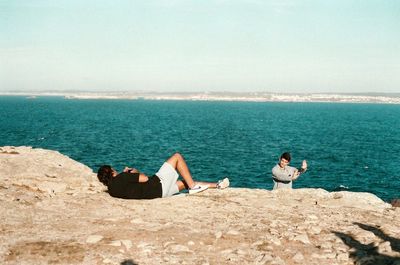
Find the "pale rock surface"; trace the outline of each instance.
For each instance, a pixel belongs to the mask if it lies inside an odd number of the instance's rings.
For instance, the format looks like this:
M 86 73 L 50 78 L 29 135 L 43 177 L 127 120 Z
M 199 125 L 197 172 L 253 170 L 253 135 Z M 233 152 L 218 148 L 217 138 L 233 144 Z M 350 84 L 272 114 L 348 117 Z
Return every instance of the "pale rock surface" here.
M 93 235 L 89 236 L 86 240 L 86 243 L 93 244 L 97 243 L 103 239 L 103 236 L 99 235 Z
M 0 264 L 289 264 L 400 264 L 400 208 L 391 206 L 370 193 L 336 192 L 330 193 L 321 189 L 303 189 L 270 191 L 257 189 L 229 188 L 225 190 L 210 190 L 191 196 L 184 194 L 168 198 L 149 200 L 125 200 L 113 198 L 108 195 L 90 168 L 54 151 L 24 147 L 0 147 Z

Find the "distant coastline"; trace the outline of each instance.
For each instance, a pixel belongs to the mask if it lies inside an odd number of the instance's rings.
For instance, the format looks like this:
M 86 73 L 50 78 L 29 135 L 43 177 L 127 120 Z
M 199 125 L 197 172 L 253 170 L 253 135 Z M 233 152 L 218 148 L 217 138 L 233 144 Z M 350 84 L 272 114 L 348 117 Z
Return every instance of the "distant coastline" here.
M 77 91 L 71 92 L 67 91 L 51 92 L 13 92 L 0 92 L 0 96 L 25 96 L 31 99 L 41 96 L 58 96 L 67 99 L 78 99 L 85 100 L 89 99 L 114 100 L 120 99 L 129 100 L 175 100 L 198 101 L 230 101 L 253 102 L 322 102 L 345 103 L 366 103 L 389 104 L 400 104 L 400 93 L 367 93 L 363 94 L 359 93 L 350 94 L 310 93 L 299 94 L 299 93 L 293 94 L 258 92 L 250 92 L 246 93 L 232 92 L 173 92 L 169 93 L 165 92 L 91 92 Z

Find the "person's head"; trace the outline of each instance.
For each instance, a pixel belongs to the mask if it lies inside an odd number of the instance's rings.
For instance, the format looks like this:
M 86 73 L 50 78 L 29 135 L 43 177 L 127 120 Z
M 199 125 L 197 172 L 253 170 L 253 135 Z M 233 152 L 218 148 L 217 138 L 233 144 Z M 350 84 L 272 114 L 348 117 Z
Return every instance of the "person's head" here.
M 111 179 L 115 174 L 115 170 L 110 166 L 108 165 L 104 165 L 100 167 L 98 171 L 97 176 L 100 182 L 102 182 L 105 186 L 109 186 L 108 185 Z
M 280 159 L 279 163 L 281 167 L 284 167 L 290 163 L 291 157 L 290 153 L 288 152 L 283 153 L 280 157 Z

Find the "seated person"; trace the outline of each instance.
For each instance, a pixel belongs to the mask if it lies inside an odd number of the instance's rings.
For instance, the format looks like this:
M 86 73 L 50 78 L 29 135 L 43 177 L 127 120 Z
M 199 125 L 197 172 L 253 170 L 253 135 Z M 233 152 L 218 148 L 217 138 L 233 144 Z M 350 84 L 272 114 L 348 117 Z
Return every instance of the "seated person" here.
M 126 167 L 123 172 L 119 173 L 109 165 L 104 165 L 100 167 L 97 174 L 98 178 L 108 189 L 109 194 L 114 197 L 128 199 L 151 199 L 171 196 L 185 189 L 189 189 L 189 194 L 192 194 L 203 191 L 209 188 L 226 189 L 229 185 L 229 179 L 226 178 L 215 183 L 203 182 L 195 182 L 192 177 L 188 167 L 183 157 L 178 152 L 165 161 L 157 173 L 151 177 L 149 177 L 135 169 Z M 182 176 L 183 180 L 178 180 L 179 174 Z

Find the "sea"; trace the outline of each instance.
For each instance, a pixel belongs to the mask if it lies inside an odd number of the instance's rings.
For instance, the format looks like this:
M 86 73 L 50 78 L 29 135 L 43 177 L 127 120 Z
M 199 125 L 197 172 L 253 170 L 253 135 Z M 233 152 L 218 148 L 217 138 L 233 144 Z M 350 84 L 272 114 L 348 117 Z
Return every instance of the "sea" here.
M 231 181 L 231 186 L 272 190 L 271 169 L 278 161 L 280 154 L 287 151 L 292 154 L 291 166 L 300 167 L 303 159 L 308 161 L 308 171 L 294 183 L 294 188 L 320 188 L 330 191 L 352 191 L 373 193 L 385 201 L 400 197 L 400 105 L 382 104 L 252 102 L 146 100 L 142 99 L 132 100 L 67 99 L 63 97 L 48 97 L 0 96 L 0 146 L 26 146 L 56 150 L 90 167 L 96 172 L 100 165 L 109 164 L 121 171 L 125 166 L 134 167 L 151 176 L 171 154 L 178 152 L 184 156 L 195 180 L 214 181 L 227 176 Z

